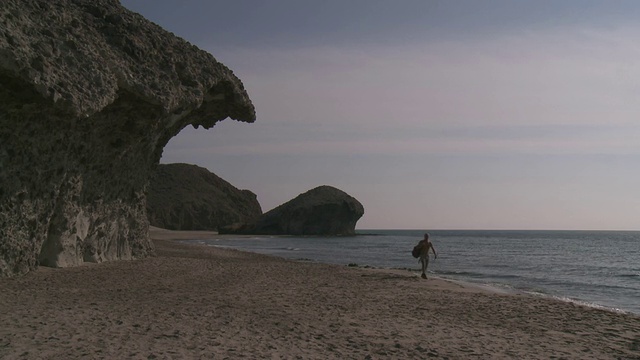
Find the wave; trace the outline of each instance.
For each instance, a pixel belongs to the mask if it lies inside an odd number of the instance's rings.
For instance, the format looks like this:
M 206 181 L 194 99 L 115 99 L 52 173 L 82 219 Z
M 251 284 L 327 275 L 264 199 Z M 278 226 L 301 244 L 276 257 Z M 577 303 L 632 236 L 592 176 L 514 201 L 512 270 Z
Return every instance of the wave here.
M 475 272 L 463 271 L 434 271 L 435 274 L 442 275 L 462 276 L 463 277 L 484 278 L 485 274 Z
M 278 248 L 278 250 L 297 251 L 300 251 L 301 250 L 300 248 L 292 247 L 284 247 L 282 248 Z
M 464 277 L 468 277 L 476 279 L 485 279 L 488 281 L 499 281 L 506 280 L 504 281 L 512 280 L 523 279 L 523 277 L 518 275 L 510 274 L 491 274 L 478 272 L 468 271 L 445 271 L 439 270 L 434 272 L 437 274 Z
M 503 268 L 511 268 L 512 266 L 513 265 L 501 264 L 487 264 L 486 267 L 493 268 L 498 268 L 496 269 Z
M 559 301 L 566 302 L 590 308 L 603 310 L 618 313 L 631 314 L 631 312 L 617 308 L 598 304 L 582 300 L 575 299 L 570 297 L 553 295 L 548 294 L 536 291 L 524 291 L 524 293 L 534 296 L 554 299 Z
M 191 244 L 202 245 L 208 244 L 206 240 L 179 240 L 178 242 Z
M 640 280 L 640 273 L 634 273 L 630 274 L 622 274 L 616 275 L 616 277 L 623 278 L 628 278 Z

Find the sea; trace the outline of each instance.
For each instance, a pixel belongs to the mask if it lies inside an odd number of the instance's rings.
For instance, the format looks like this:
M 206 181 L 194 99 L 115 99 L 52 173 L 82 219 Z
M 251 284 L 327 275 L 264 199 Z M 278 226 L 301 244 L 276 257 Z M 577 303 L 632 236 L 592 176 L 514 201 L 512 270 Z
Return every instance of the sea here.
M 552 297 L 561 300 L 614 311 L 640 315 L 640 231 L 544 231 L 470 230 L 430 230 L 429 234 L 438 255 L 437 260 L 431 259 L 428 272 L 431 276 L 477 284 L 502 292 L 524 292 L 536 296 Z M 204 240 L 196 240 L 206 245 L 232 248 L 297 260 L 365 267 L 404 269 L 420 274 L 418 259 L 412 257 L 411 250 L 424 235 L 425 230 L 357 230 L 357 235 L 352 237 L 334 237 L 258 236 Z

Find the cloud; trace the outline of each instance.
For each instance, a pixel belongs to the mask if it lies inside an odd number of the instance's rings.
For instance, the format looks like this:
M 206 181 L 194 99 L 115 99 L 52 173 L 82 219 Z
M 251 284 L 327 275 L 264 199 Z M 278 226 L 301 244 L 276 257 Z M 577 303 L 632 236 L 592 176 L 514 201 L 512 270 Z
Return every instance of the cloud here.
M 550 34 L 530 33 L 493 38 L 480 43 L 448 42 L 360 48 L 316 47 L 285 50 L 247 50 L 223 56 L 224 63 L 232 64 L 251 89 L 267 100 L 278 100 L 274 106 L 285 109 L 296 108 L 295 104 L 311 105 L 336 119 L 361 118 L 362 114 L 381 113 L 379 117 L 397 114 L 414 121 L 428 118 L 432 121 L 477 121 L 513 123 L 532 119 L 514 111 L 516 106 L 528 106 L 523 110 L 534 109 L 554 113 L 560 110 L 577 113 L 587 105 L 604 107 L 620 104 L 637 90 L 633 78 L 640 74 L 636 61 L 640 52 L 632 44 L 639 31 L 622 31 L 609 33 L 570 30 Z M 554 121 L 568 123 L 576 121 L 584 124 L 584 119 L 559 118 Z M 581 104 L 575 100 L 596 100 L 596 104 Z M 474 107 L 467 110 L 460 104 Z M 544 105 L 556 105 L 545 110 Z M 625 98 L 615 101 L 620 94 Z
M 570 134 L 559 131 L 557 136 L 552 134 L 558 130 L 554 127 L 547 127 L 548 132 L 536 135 L 527 135 L 528 127 L 493 127 L 475 128 L 470 133 L 446 131 L 421 129 L 424 136 L 413 134 L 384 136 L 380 134 L 353 131 L 333 136 L 331 132 L 326 133 L 309 131 L 291 135 L 290 139 L 283 135 L 281 140 L 263 132 L 258 128 L 248 134 L 246 129 L 220 140 L 211 138 L 210 141 L 194 141 L 194 137 L 184 136 L 184 140 L 172 145 L 172 151 L 177 154 L 186 154 L 191 153 L 225 155 L 289 155 L 395 155 L 426 154 L 435 155 L 450 154 L 472 156 L 493 154 L 582 155 L 616 154 L 625 155 L 640 155 L 639 139 L 640 131 L 639 127 L 593 127 L 586 131 L 577 126 Z
M 314 47 L 283 50 L 237 50 L 222 54 L 222 59 L 242 78 L 257 108 L 258 120 L 253 129 L 238 125 L 226 133 L 234 142 L 216 145 L 215 150 L 225 153 L 383 153 L 444 152 L 465 153 L 512 151 L 528 153 L 636 153 L 640 129 L 637 123 L 640 107 L 638 86 L 640 49 L 632 45 L 640 33 L 636 28 L 599 31 L 570 28 L 546 32 L 525 32 L 500 36 L 473 43 L 449 41 L 379 47 Z M 464 138 L 451 134 L 466 132 Z M 250 147 L 245 146 L 244 139 L 251 143 Z
M 252 125 L 225 120 L 212 131 L 186 129 L 168 144 L 163 161 L 185 161 L 204 165 L 238 186 L 254 190 L 267 210 L 312 187 L 325 183 L 341 188 L 364 202 L 366 212 L 360 227 L 543 228 L 634 228 L 639 204 L 631 195 L 639 177 L 640 134 L 638 88 L 640 50 L 633 43 L 640 33 L 636 28 L 596 30 L 575 27 L 513 33 L 468 41 L 435 41 L 387 46 L 314 46 L 284 49 L 227 49 L 213 53 L 242 79 L 257 109 L 258 121 Z

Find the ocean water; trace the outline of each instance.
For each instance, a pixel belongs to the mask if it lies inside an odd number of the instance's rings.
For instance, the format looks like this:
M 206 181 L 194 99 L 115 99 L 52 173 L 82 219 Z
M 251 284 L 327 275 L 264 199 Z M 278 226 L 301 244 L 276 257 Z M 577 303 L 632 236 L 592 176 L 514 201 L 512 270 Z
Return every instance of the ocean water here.
M 466 231 L 440 230 L 429 232 L 438 256 L 437 260 L 430 259 L 429 272 L 435 276 L 474 283 L 509 291 L 522 291 L 541 296 L 547 296 L 613 310 L 640 314 L 640 232 L 582 231 Z M 201 241 L 208 245 L 234 248 L 287 258 L 336 264 L 408 269 L 419 272 L 419 262 L 411 256 L 412 247 L 423 237 L 424 230 L 358 230 L 358 237 L 288 237 L 258 236 L 246 238 Z

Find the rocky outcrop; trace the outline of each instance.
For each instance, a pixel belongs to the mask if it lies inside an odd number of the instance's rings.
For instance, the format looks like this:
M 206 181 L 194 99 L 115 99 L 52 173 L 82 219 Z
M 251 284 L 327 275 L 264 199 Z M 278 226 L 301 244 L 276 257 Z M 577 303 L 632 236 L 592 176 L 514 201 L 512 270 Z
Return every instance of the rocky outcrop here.
M 313 189 L 296 197 L 292 200 L 262 215 L 257 221 L 243 224 L 239 223 L 219 228 L 219 233 L 242 234 L 288 235 L 355 235 L 355 225 L 364 213 L 364 208 L 359 201 L 339 189 L 325 185 Z
M 248 222 L 256 220 L 262 213 L 260 205 L 255 194 L 247 190 L 240 190 L 221 178 L 204 168 L 195 165 L 175 163 L 159 165 L 151 179 L 147 197 L 147 213 L 151 225 L 172 230 L 217 230 L 219 226 L 227 225 L 239 222 Z
M 255 112 L 241 82 L 231 71 L 208 54 L 121 6 L 117 0 L 2 0 L 0 4 L 0 277 L 28 272 L 39 264 L 50 266 L 74 266 L 86 261 L 94 262 L 145 257 L 153 251 L 148 236 L 145 193 L 149 178 L 160 159 L 163 147 L 187 125 L 210 127 L 226 117 L 249 122 L 255 121 Z

